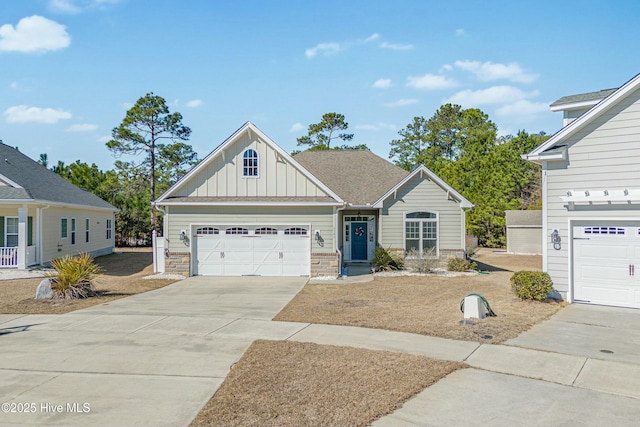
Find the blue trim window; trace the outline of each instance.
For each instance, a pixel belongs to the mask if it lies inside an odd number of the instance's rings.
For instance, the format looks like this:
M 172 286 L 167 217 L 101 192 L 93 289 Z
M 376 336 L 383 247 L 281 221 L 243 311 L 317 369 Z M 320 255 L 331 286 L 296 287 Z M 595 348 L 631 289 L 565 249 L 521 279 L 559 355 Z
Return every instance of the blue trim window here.
M 243 154 L 243 177 L 258 177 L 258 155 L 256 151 L 252 149 L 247 149 Z

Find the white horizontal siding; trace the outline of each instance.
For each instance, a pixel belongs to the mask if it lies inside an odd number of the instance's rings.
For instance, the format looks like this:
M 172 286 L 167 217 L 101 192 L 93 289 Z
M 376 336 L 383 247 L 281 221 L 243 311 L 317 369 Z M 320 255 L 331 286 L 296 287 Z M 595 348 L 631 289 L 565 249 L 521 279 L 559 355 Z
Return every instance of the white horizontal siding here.
M 333 208 L 271 207 L 179 207 L 173 206 L 168 209 L 168 214 L 165 219 L 167 223 L 167 238 L 169 250 L 173 252 L 190 252 L 188 244 L 179 240 L 180 232 L 185 229 L 189 234 L 192 226 L 211 226 L 220 225 L 231 226 L 235 225 L 250 226 L 286 225 L 312 227 L 309 231 L 312 239 L 312 252 L 319 253 L 335 253 L 334 243 L 335 239 Z M 315 230 L 319 230 L 324 241 L 321 245 L 314 237 Z
M 114 247 L 115 227 L 114 212 L 73 208 L 65 208 L 51 207 L 42 210 L 42 231 L 43 263 L 47 263 L 53 259 L 66 255 L 75 255 L 83 252 L 100 254 L 112 252 Z M 76 218 L 76 244 L 71 243 L 71 218 Z M 67 218 L 67 238 L 61 238 L 61 218 Z M 111 219 L 112 226 L 111 239 L 106 238 L 106 219 Z M 86 242 L 85 221 L 88 217 L 89 221 L 89 242 Z M 36 228 L 35 223 L 36 219 L 34 215 L 34 234 Z M 34 235 L 34 244 L 38 238 Z
M 195 197 L 295 197 L 310 197 L 327 196 L 324 191 L 286 160 L 270 145 L 257 139 L 254 134 L 250 139 L 248 132 L 236 142 L 225 149 L 224 156 L 219 154 L 173 194 L 178 197 L 184 196 Z M 258 177 L 243 177 L 243 154 L 248 147 L 258 152 L 259 172 Z
M 396 196 L 392 195 L 384 202 L 384 206 L 381 212 L 382 229 L 380 242 L 383 247 L 404 248 L 404 213 L 412 211 L 429 211 L 438 213 L 438 229 L 439 249 L 460 249 L 464 248 L 462 232 L 463 214 L 459 203 L 448 199 L 447 192 L 433 182 L 416 176 L 399 189 Z
M 640 188 L 640 101 L 640 91 L 636 91 L 603 114 L 575 135 L 567 139 L 568 153 L 568 162 L 547 164 L 547 228 L 545 232 L 545 243 L 547 247 L 547 270 L 551 276 L 556 289 L 563 292 L 568 290 L 568 270 L 571 266 L 568 257 L 568 250 L 570 246 L 568 224 L 569 219 L 609 218 L 634 219 L 640 218 L 640 206 L 623 204 L 578 204 L 572 211 L 560 198 L 567 195 L 567 191 L 599 191 L 629 188 Z M 558 229 L 562 239 L 561 250 L 554 249 L 549 236 L 554 229 Z

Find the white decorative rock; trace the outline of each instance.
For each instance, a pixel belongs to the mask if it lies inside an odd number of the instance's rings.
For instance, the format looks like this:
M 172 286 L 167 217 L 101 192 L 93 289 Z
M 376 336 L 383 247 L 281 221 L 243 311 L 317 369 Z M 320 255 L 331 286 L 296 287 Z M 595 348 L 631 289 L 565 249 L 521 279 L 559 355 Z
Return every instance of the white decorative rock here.
M 37 287 L 35 299 L 44 299 L 51 298 L 53 294 L 51 286 L 51 283 L 50 279 L 43 279 Z

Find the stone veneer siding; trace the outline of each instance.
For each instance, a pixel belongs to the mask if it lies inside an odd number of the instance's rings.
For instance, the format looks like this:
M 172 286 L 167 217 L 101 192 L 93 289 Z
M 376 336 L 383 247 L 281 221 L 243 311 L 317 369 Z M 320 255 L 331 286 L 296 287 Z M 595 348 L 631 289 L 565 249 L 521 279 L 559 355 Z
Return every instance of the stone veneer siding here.
M 311 253 L 311 277 L 328 276 L 337 277 L 339 274 L 339 258 L 337 253 Z
M 170 252 L 165 255 L 165 273 L 170 274 L 179 274 L 189 278 L 190 274 L 190 252 Z

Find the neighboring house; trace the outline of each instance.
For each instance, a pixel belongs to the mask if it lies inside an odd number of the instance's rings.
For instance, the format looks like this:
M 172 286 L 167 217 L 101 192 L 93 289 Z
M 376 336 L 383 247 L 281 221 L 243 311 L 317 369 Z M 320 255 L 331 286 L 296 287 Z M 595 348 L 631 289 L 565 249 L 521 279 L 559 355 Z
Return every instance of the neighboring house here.
M 425 251 L 432 248 L 442 260 L 450 256 L 463 256 L 465 249 L 465 208 L 473 207 L 468 201 L 426 168 L 420 167 L 410 173 L 367 151 L 307 151 L 292 157 L 251 123 L 246 123 L 211 153 L 156 201 L 156 205 L 164 214 L 164 231 L 166 250 L 165 271 L 191 275 L 337 276 L 344 262 L 372 262 L 376 245 L 403 253 L 410 249 Z
M 562 98 L 553 104 L 553 109 L 565 111 L 565 118 L 570 120 L 560 131 L 524 157 L 542 165 L 543 231 L 543 269 L 549 273 L 557 290 L 563 294 L 569 302 L 582 302 L 605 305 L 640 308 L 640 74 L 617 89 Z M 635 262 L 639 267 L 638 280 L 635 275 Z
M 540 255 L 542 251 L 542 211 L 538 210 L 505 210 L 506 230 L 507 252 L 513 254 L 525 254 Z
M 74 255 L 85 251 L 95 256 L 111 253 L 114 247 L 114 215 L 117 209 L 88 191 L 80 189 L 12 147 L 0 143 L 0 267 L 24 269 L 29 266 L 46 264 L 53 259 L 69 254 Z

